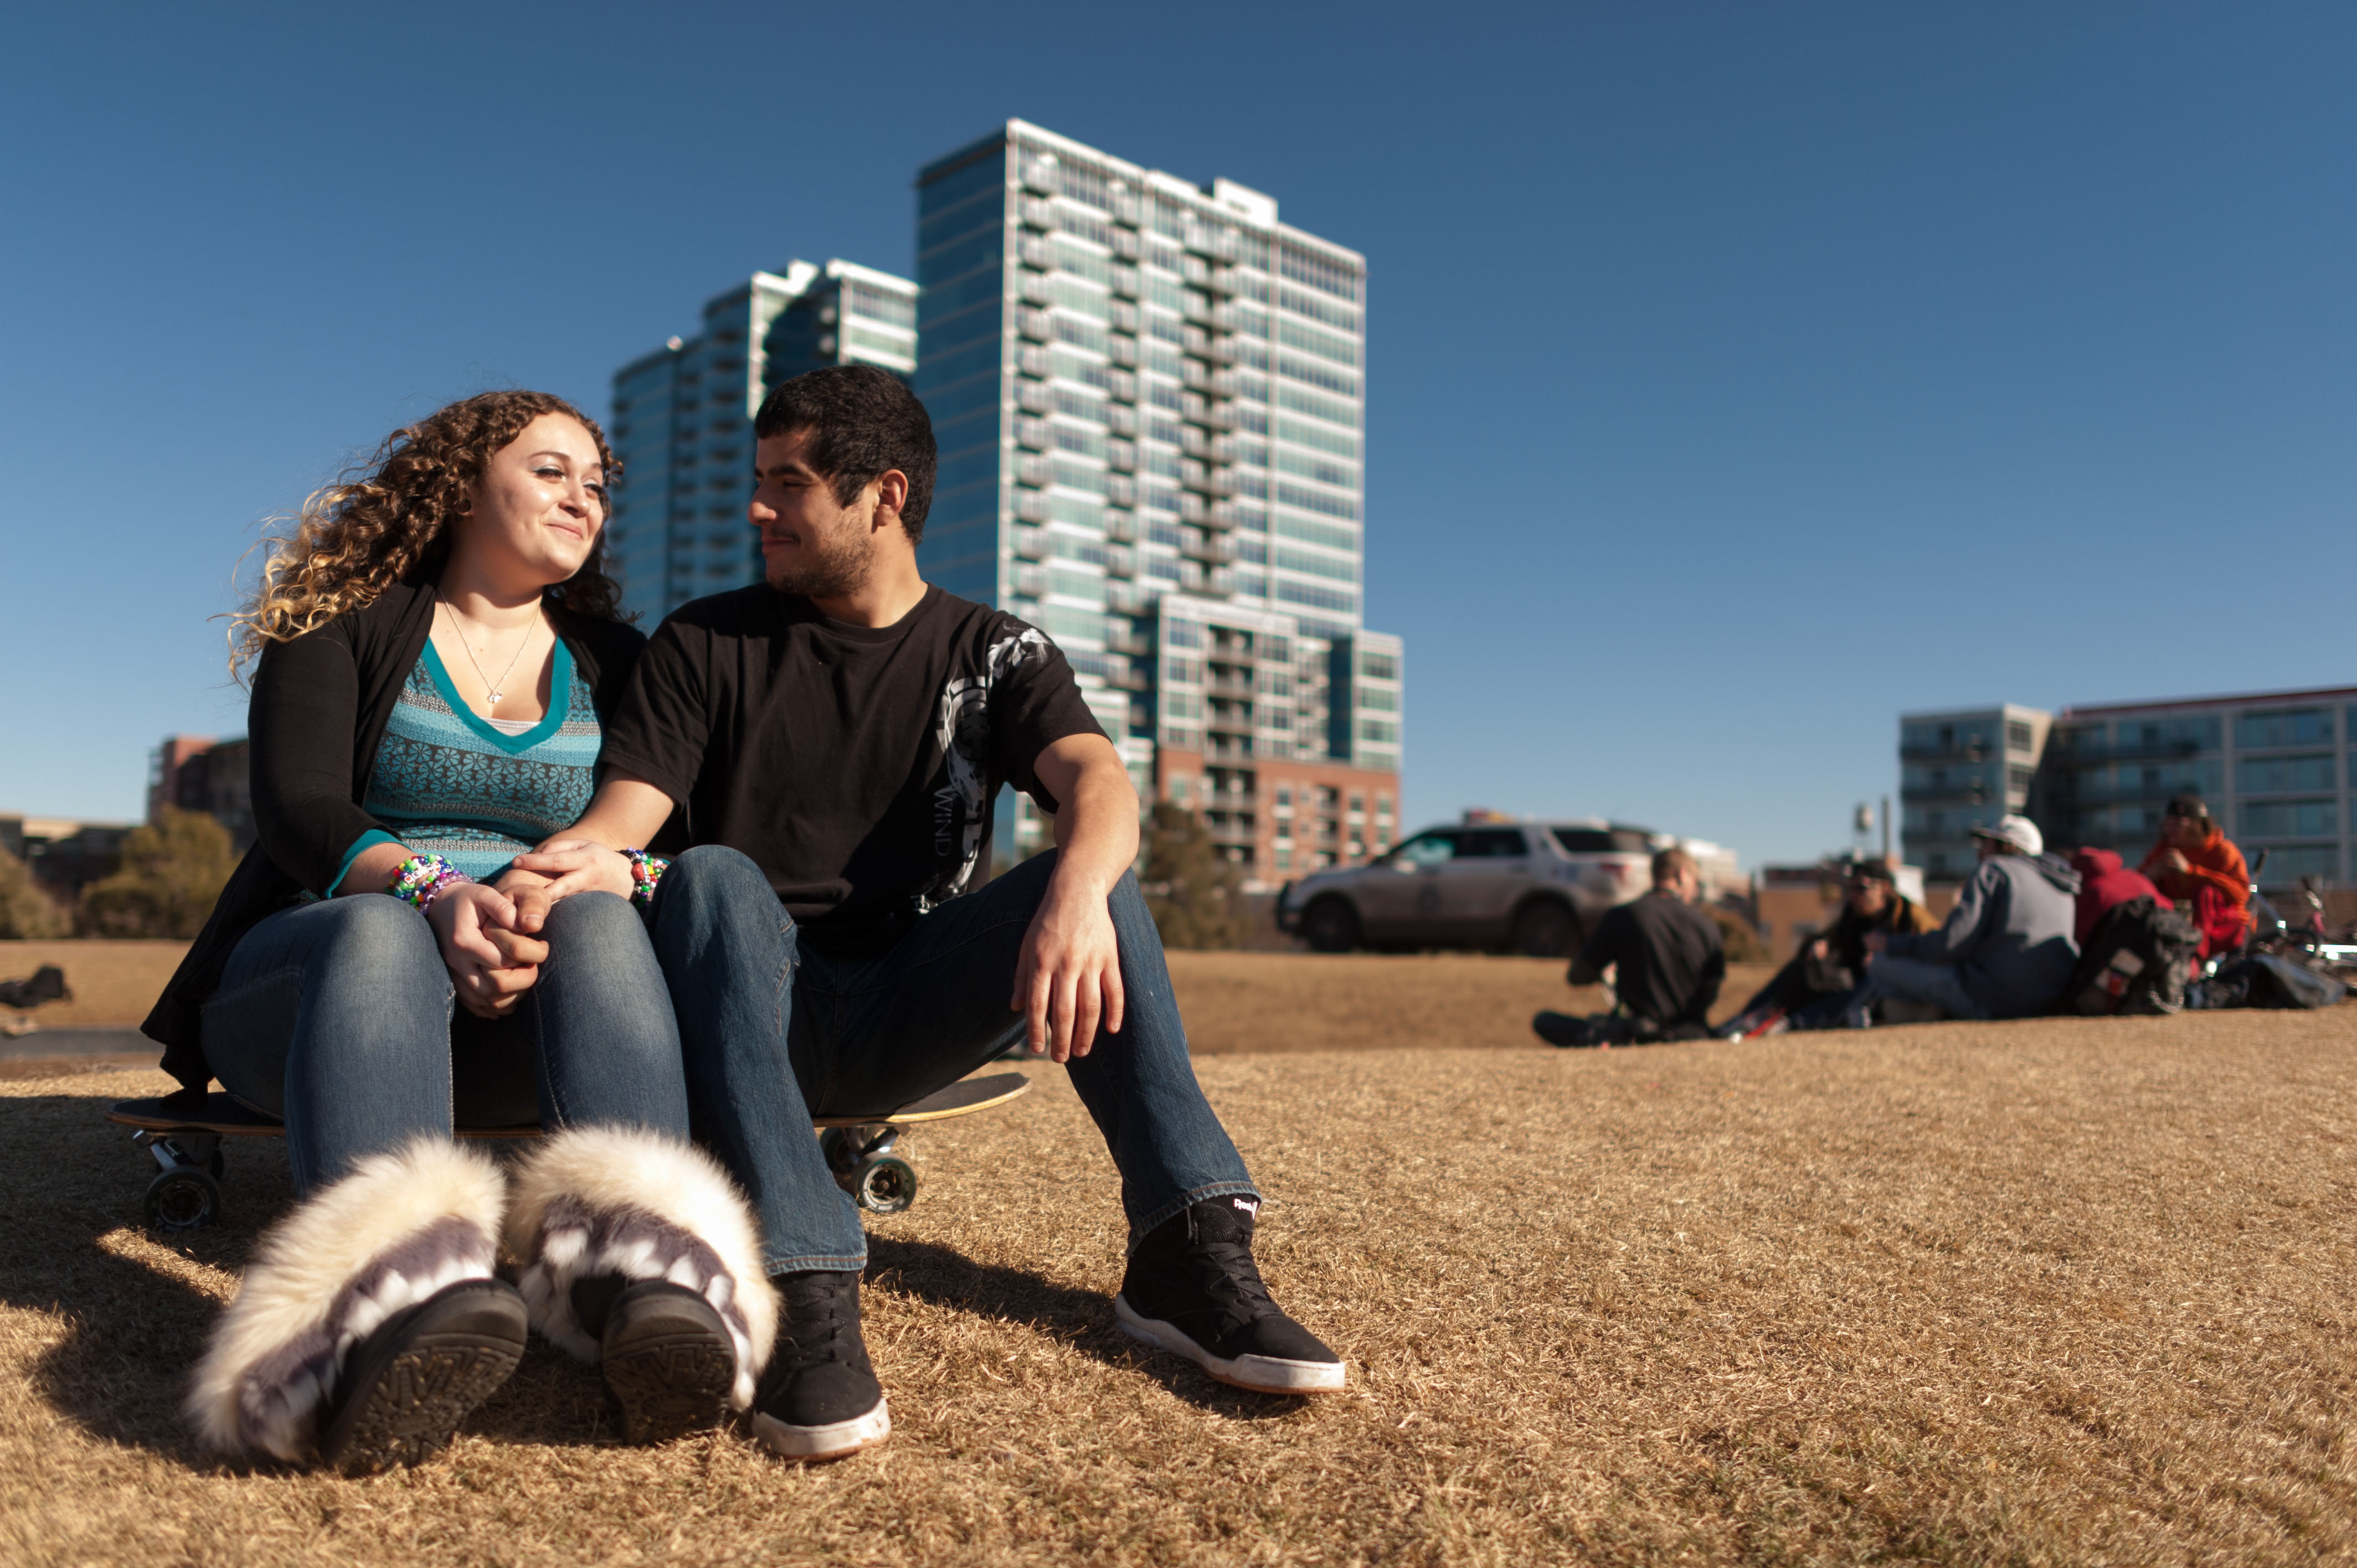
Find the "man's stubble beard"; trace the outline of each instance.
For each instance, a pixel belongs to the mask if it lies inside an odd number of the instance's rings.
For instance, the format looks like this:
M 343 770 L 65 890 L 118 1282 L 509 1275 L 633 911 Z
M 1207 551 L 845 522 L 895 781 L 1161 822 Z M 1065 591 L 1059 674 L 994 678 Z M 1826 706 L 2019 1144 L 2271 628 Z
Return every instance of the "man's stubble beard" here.
M 870 528 L 856 518 L 847 520 L 820 543 L 815 559 L 800 568 L 781 570 L 766 575 L 770 585 L 783 593 L 816 599 L 842 598 L 858 591 L 867 580 L 873 569 L 874 540 Z

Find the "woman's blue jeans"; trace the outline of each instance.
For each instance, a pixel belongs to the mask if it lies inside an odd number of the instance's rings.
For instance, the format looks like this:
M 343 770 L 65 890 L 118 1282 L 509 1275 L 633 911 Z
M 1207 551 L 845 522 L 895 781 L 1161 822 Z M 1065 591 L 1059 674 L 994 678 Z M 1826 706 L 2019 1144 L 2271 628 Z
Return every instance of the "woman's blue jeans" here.
M 449 1137 L 457 1126 L 630 1124 L 684 1136 L 688 1119 L 677 1029 L 642 918 L 626 900 L 603 893 L 580 895 L 555 905 L 543 934 L 551 950 L 537 984 L 505 1019 L 485 1020 L 454 1007 L 454 987 L 425 917 L 388 895 L 354 895 L 298 905 L 266 917 L 240 940 L 202 1015 L 202 1045 L 214 1075 L 233 1097 L 282 1121 L 298 1193 L 306 1194 L 348 1172 L 361 1156 L 397 1148 L 420 1133 Z
M 767 1272 L 861 1269 L 866 1247 L 854 1200 L 835 1184 L 811 1129 L 813 1115 L 877 1117 L 952 1083 L 1023 1039 L 1025 1018 L 1008 1007 L 1022 940 L 1043 897 L 1057 857 L 1047 853 L 924 914 L 886 951 L 857 958 L 831 954 L 795 926 L 758 866 L 739 852 L 714 844 L 688 850 L 665 873 L 654 909 L 654 944 L 679 1025 L 696 1140 L 719 1155 L 751 1197 L 763 1227 Z M 1109 898 L 1125 995 L 1125 1023 L 1117 1036 L 1100 1029 L 1090 1054 L 1069 1062 L 1070 1079 L 1101 1130 L 1121 1177 L 1123 1204 L 1135 1239 L 1203 1197 L 1256 1194 L 1245 1166 L 1195 1080 L 1158 935 L 1133 876 L 1125 874 Z

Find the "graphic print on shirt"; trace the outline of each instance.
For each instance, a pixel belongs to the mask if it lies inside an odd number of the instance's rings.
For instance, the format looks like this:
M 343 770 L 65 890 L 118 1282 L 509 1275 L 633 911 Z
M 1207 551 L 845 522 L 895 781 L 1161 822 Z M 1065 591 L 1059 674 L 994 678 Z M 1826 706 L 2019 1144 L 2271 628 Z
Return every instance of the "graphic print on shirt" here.
M 990 801 L 988 705 L 993 687 L 1031 660 L 1048 658 L 1051 646 L 1042 632 L 1027 628 L 989 646 L 980 675 L 952 677 L 942 693 L 936 739 L 942 749 L 944 781 L 934 792 L 935 853 L 944 865 L 954 858 L 958 865 L 920 895 L 920 908 L 928 908 L 965 890 L 978 865 L 983 828 Z

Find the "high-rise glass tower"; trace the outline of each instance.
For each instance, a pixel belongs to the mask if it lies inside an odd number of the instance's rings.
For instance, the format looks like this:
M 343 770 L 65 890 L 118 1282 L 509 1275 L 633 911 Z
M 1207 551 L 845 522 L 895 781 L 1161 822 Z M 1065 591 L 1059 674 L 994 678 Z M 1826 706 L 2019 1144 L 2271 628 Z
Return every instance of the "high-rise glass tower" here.
M 1401 639 L 1363 628 L 1361 612 L 1365 264 L 1359 253 L 1281 223 L 1275 199 L 1222 178 L 1203 188 L 1016 120 L 930 165 L 919 173 L 918 270 L 924 352 L 914 383 L 931 413 L 942 459 L 920 557 L 929 578 L 961 595 L 1008 607 L 1055 637 L 1146 793 L 1200 810 L 1223 849 L 1258 882 L 1370 856 L 1395 841 L 1401 727 Z
M 869 362 L 909 379 L 917 365 L 916 286 L 907 279 L 834 259 L 823 265 L 794 260 L 781 274 L 763 272 L 706 303 L 698 336 L 678 338 L 621 368 L 614 376 L 609 439 L 625 469 L 616 493 L 608 564 L 623 585 L 624 603 L 650 627 L 683 602 L 759 580 L 763 564 L 746 516 L 753 459 L 751 421 L 765 393 L 781 381 L 827 364 Z

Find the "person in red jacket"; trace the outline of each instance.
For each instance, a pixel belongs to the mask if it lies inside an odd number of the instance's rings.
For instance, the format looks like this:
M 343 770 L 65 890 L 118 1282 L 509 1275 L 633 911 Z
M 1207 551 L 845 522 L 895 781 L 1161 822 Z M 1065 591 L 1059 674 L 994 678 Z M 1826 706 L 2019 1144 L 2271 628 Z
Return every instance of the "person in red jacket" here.
M 2172 909 L 2175 904 L 2142 873 L 2126 868 L 2121 856 L 2113 850 L 2083 848 L 2071 854 L 2070 863 L 2083 879 L 2076 901 L 2075 940 L 2083 951 L 2101 918 L 2114 907 L 2141 896 L 2152 896 L 2160 909 Z
M 2146 857 L 2139 869 L 2191 917 L 2204 934 L 2201 957 L 2207 958 L 2239 947 L 2255 925 L 2249 910 L 2250 877 L 2244 855 L 2212 818 L 2200 796 L 2188 793 L 2173 797 L 2168 806 L 2160 839 Z

